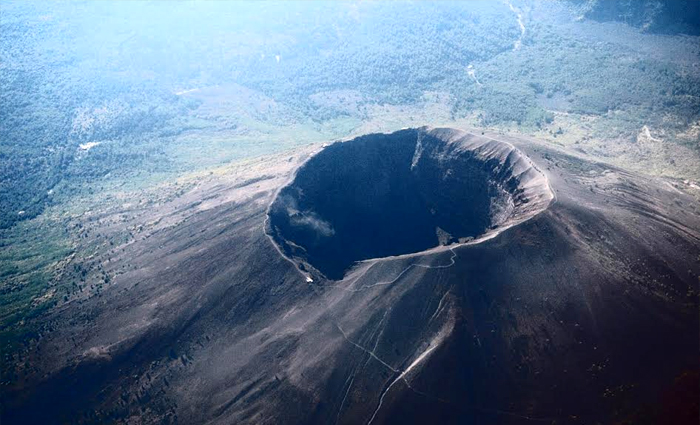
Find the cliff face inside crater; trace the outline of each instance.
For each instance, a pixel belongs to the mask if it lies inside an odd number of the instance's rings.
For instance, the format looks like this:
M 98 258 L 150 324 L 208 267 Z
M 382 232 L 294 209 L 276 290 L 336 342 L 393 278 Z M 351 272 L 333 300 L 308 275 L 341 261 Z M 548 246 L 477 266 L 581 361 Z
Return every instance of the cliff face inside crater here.
M 404 129 L 391 134 L 372 134 L 348 141 L 332 144 L 306 162 L 298 171 L 293 181 L 280 191 L 269 212 L 269 232 L 285 254 L 294 259 L 305 269 L 315 270 L 332 279 L 340 279 L 356 261 L 420 252 L 439 246 L 467 242 L 490 236 L 527 219 L 546 208 L 553 197 L 546 178 L 525 155 L 510 144 L 491 139 L 480 138 L 455 129 Z

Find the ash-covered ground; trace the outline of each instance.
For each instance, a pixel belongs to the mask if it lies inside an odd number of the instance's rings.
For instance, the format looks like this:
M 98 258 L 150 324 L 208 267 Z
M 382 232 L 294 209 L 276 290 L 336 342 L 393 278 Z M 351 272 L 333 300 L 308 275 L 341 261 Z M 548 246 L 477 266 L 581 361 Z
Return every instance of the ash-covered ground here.
M 52 329 L 26 357 L 27 368 L 3 391 L 3 423 L 505 423 L 692 423 L 697 416 L 698 291 L 700 268 L 700 217 L 694 207 L 696 200 L 665 179 L 645 177 L 562 153 L 531 140 L 487 133 L 421 128 L 388 135 L 371 135 L 322 148 L 318 145 L 254 161 L 232 173 L 213 176 L 177 199 L 147 209 L 141 217 L 147 228 L 123 248 L 96 258 L 116 277 L 99 296 L 70 302 L 48 315 Z M 330 241 L 314 245 L 306 233 L 283 227 L 274 206 L 289 196 L 297 196 L 297 224 L 314 227 Z M 512 209 L 494 224 L 484 201 L 493 197 L 513 199 Z M 363 210 L 365 200 L 385 202 L 387 217 Z M 382 143 L 406 143 L 394 158 L 384 154 Z M 423 202 L 412 206 L 404 189 L 419 191 Z M 345 256 L 328 269 L 330 254 Z M 408 250 L 400 245 L 403 236 L 413 243 Z M 466 177 L 483 176 L 462 187 Z M 505 192 L 491 191 L 493 183 Z M 478 225 L 461 221 L 474 218 Z

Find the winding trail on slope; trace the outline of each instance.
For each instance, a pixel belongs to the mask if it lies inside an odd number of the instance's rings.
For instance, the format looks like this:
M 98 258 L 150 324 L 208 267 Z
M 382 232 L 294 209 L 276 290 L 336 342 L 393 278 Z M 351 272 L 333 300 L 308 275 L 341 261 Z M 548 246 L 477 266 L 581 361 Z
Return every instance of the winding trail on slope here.
M 414 360 L 408 368 L 407 368 L 396 378 L 391 383 L 383 392 L 380 397 L 378 405 L 368 423 L 370 425 L 374 420 L 376 416 L 382 407 L 383 401 L 386 395 L 395 384 L 400 381 L 403 380 L 409 389 L 415 391 L 410 384 L 406 378 L 406 374 L 408 373 L 417 365 L 431 353 L 439 345 L 439 341 L 431 346 Z
M 346 341 L 353 345 L 364 352 L 369 355 L 391 371 L 395 373 L 399 372 L 399 370 L 394 368 L 379 357 L 375 354 L 373 350 L 369 350 L 350 339 L 347 334 L 337 322 L 338 321 L 334 321 L 334 324 L 341 333 Z
M 348 385 L 338 410 L 335 423 L 337 424 L 340 420 L 341 414 L 346 401 L 354 382 L 356 376 L 358 371 L 356 367 L 351 373 L 344 385 Z M 390 310 L 390 309 L 385 311 L 376 329 L 372 334 L 372 338 L 376 332 L 377 333 L 372 351 L 376 351 L 377 347 L 382 336 L 384 331 L 383 325 L 385 321 L 386 317 Z M 369 357 L 359 369 L 360 370 L 364 369 L 372 358 L 373 357 Z
M 348 378 L 344 384 L 348 386 L 347 387 L 346 391 L 337 412 L 335 423 L 337 424 L 339 422 L 341 413 L 342 413 L 345 402 L 354 382 L 355 377 L 355 373 L 353 372 Z
M 407 272 L 414 267 L 428 269 L 441 269 L 448 268 L 454 265 L 457 255 L 454 249 L 461 245 L 448 248 L 451 253 L 450 263 L 443 265 L 428 265 L 416 263 L 413 263 L 404 268 L 394 279 L 387 281 L 381 281 L 368 285 L 364 285 L 358 288 L 347 288 L 340 285 L 330 285 L 329 287 L 343 290 L 349 292 L 359 292 L 379 286 L 391 285 L 396 282 Z M 363 277 L 371 268 L 370 266 L 363 274 Z
M 375 352 L 381 335 L 376 339 L 373 350 L 368 349 L 351 339 L 335 318 L 333 318 L 333 323 L 348 343 L 359 349 L 378 362 L 393 373 L 399 374 L 381 393 L 377 406 L 366 425 L 372 425 L 383 405 L 385 397 L 397 383 L 403 382 L 408 389 L 421 396 L 431 398 L 444 403 L 454 404 L 454 403 L 418 390 L 413 387 L 406 376 L 428 357 L 442 342 L 448 333 L 441 331 L 429 344 L 428 348 L 419 355 L 408 367 L 403 370 L 395 368 L 378 356 Z M 465 409 L 500 415 L 508 416 L 535 422 L 551 422 L 557 419 L 553 417 L 534 417 L 497 409 L 490 409 L 477 406 L 465 406 Z M 413 263 L 407 267 L 394 279 L 390 283 L 397 281 L 407 270 L 414 266 L 429 269 L 435 269 L 448 268 L 455 264 L 455 259 L 457 255 L 454 251 L 455 246 L 449 249 L 452 254 L 449 264 L 434 266 Z M 355 379 L 355 375 L 353 374 L 345 380 L 349 383 L 338 411 L 337 423 L 350 390 Z M 449 292 L 448 290 L 440 301 L 430 320 L 432 320 L 442 311 L 444 300 Z M 378 284 L 389 284 L 383 281 Z M 380 323 L 384 321 L 385 315 Z

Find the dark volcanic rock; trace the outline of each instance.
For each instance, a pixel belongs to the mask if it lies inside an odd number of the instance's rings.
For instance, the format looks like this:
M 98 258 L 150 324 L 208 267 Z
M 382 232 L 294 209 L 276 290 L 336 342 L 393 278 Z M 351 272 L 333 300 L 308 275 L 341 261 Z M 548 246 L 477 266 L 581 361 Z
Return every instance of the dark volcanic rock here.
M 305 424 L 406 423 L 515 424 L 535 422 L 565 424 L 622 423 L 696 423 L 698 393 L 698 302 L 700 239 L 697 200 L 671 180 L 651 179 L 558 152 L 532 141 L 499 135 L 481 136 L 450 129 L 420 129 L 333 145 L 303 162 L 308 152 L 251 163 L 249 169 L 231 177 L 220 177 L 178 200 L 152 211 L 153 226 L 105 265 L 105 272 L 125 269 L 100 296 L 61 307 L 46 320 L 52 329 L 24 362 L 31 365 L 17 382 L 3 384 L 1 395 L 3 424 L 88 423 L 286 423 Z M 295 200 L 301 221 L 315 219 L 329 222 L 335 233 L 322 248 L 343 254 L 338 271 L 361 259 L 337 281 L 323 277 L 323 254 L 308 234 L 291 231 L 290 200 L 276 206 L 286 195 Z M 353 210 L 361 211 L 363 224 L 382 235 L 381 247 L 372 246 L 374 234 L 351 227 Z M 513 211 L 494 221 L 493 199 L 513 199 Z M 354 234 L 360 241 L 346 253 L 335 247 L 352 243 Z M 391 211 L 373 210 L 368 198 Z M 397 244 L 397 239 L 412 243 L 408 249 Z

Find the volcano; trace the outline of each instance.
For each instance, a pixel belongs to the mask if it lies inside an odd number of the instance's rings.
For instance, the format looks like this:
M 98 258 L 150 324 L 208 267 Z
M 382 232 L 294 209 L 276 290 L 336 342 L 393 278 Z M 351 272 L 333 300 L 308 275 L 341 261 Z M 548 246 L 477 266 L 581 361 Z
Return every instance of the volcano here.
M 3 423 L 289 423 L 293 424 L 476 423 L 697 423 L 700 216 L 696 200 L 677 181 L 646 177 L 568 154 L 530 139 L 473 131 L 427 127 L 366 136 L 252 161 L 233 173 L 212 177 L 178 199 L 150 209 L 140 237 L 103 263 L 106 273 L 120 271 L 101 295 L 50 313 L 51 328 L 27 359 L 33 367 L 3 393 Z

